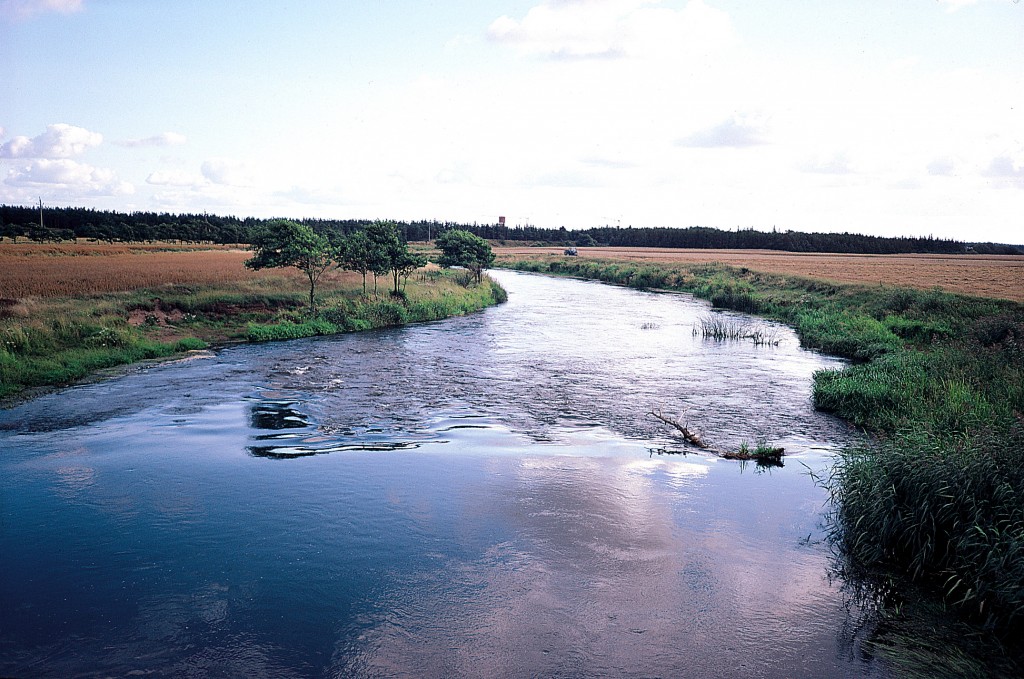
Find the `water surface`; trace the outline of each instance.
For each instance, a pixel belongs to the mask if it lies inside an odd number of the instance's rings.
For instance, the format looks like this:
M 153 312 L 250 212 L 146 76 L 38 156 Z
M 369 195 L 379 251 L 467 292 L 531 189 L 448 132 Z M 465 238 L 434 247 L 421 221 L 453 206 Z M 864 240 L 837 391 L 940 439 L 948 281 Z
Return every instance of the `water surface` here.
M 141 369 L 119 378 L 68 389 L 0 414 L 0 675 L 27 676 L 588 676 L 857 677 L 881 672 L 858 654 L 842 594 L 828 579 L 828 554 L 819 525 L 826 497 L 810 478 L 851 435 L 839 421 L 814 411 L 809 401 L 812 373 L 838 362 L 800 349 L 792 332 L 780 326 L 778 347 L 704 340 L 692 334 L 693 322 L 710 308 L 693 298 L 498 271 L 510 302 L 469 317 L 381 332 L 229 348 L 202 358 Z M 666 426 L 645 415 L 654 408 L 681 418 L 723 448 L 764 439 L 787 448 L 786 467 L 766 470 L 701 454 L 662 454 L 685 449 Z

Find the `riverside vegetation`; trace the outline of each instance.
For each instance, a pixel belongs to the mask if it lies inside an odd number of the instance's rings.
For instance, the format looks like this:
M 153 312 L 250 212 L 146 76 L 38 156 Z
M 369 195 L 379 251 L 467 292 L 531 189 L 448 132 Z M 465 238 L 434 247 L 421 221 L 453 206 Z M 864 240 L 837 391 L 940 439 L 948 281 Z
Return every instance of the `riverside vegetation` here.
M 814 378 L 813 399 L 817 408 L 834 413 L 872 434 L 865 444 L 842 452 L 829 478 L 821 479 L 833 495 L 829 526 L 839 569 L 877 616 L 874 636 L 866 644 L 908 672 L 927 675 L 1012 674 L 1021 671 L 1024 603 L 1024 304 L 897 287 L 840 284 L 711 264 L 648 265 L 608 260 L 547 259 L 498 261 L 514 269 L 589 278 L 641 288 L 686 291 L 711 301 L 713 305 L 782 320 L 795 328 L 803 345 L 852 360 L 845 369 L 818 372 Z
M 136 269 L 119 266 L 127 258 L 147 258 L 148 254 L 126 254 L 119 249 L 90 251 L 89 259 L 107 259 L 96 279 L 81 279 L 77 296 L 68 296 L 65 287 L 54 281 L 56 295 L 40 284 L 17 299 L 0 293 L 0 400 L 10 401 L 35 388 L 66 385 L 101 370 L 147 359 L 163 358 L 228 342 L 279 340 L 381 328 L 462 315 L 505 300 L 505 291 L 486 276 L 473 286 L 463 271 L 434 268 L 407 269 L 409 258 L 422 265 L 422 255 L 410 255 L 403 244 L 400 249 L 406 253 L 396 275 L 392 262 L 378 261 L 367 270 L 375 276 L 386 274 L 395 287 L 387 292 L 367 291 L 357 271 L 343 270 L 332 263 L 316 274 L 316 312 L 310 309 L 312 282 L 305 268 L 271 268 L 253 272 L 243 268 L 240 256 L 224 267 L 226 253 L 186 249 L 161 251 L 159 261 L 176 274 L 171 283 L 153 285 L 152 271 L 146 271 L 140 286 L 124 273 Z M 6 260 L 17 267 L 34 267 L 34 257 L 20 256 Z M 46 260 L 76 258 L 47 245 Z M 194 269 L 196 274 L 178 275 Z M 107 278 L 118 279 L 115 286 Z

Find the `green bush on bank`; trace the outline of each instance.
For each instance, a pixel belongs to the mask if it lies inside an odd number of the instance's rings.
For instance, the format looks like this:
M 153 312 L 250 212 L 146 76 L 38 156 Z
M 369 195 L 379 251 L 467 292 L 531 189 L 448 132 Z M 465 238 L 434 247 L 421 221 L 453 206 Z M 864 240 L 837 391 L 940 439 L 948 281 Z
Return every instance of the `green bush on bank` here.
M 635 265 L 592 260 L 584 261 L 516 262 L 507 265 L 521 270 L 587 277 L 641 288 L 656 280 L 659 286 L 692 293 L 720 306 L 769 316 L 793 325 L 803 345 L 854 360 L 847 368 L 816 373 L 813 396 L 816 407 L 834 413 L 877 435 L 873 444 L 843 452 L 828 483 L 833 499 L 832 537 L 855 572 L 899 574 L 937 593 L 949 606 L 1008 640 L 1024 632 L 1024 351 L 1024 305 L 999 300 L 979 299 L 933 290 L 847 285 L 760 273 L 716 265 L 670 266 L 638 276 Z

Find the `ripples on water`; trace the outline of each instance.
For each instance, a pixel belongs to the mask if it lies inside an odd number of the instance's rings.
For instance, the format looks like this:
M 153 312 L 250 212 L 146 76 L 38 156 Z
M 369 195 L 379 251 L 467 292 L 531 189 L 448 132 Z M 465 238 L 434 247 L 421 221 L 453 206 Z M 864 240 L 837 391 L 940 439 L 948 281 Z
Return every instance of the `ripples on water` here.
M 787 329 L 778 348 L 694 338 L 691 325 L 708 307 L 684 296 L 644 293 L 590 283 L 497 272 L 510 292 L 509 304 L 467 317 L 391 331 L 226 349 L 211 358 L 141 370 L 125 377 L 63 391 L 0 414 L 0 675 L 128 674 L 263 676 L 415 676 L 578 675 L 815 677 L 871 675 L 879 670 L 858 657 L 843 625 L 848 621 L 841 595 L 826 580 L 828 555 L 817 523 L 826 498 L 805 473 L 828 464 L 828 450 L 848 440 L 844 426 L 810 408 L 810 375 L 836 362 L 801 350 Z M 723 448 L 764 437 L 793 453 L 786 467 L 763 473 L 704 455 L 653 455 L 655 449 L 683 450 L 663 425 L 643 415 L 653 407 L 680 414 Z

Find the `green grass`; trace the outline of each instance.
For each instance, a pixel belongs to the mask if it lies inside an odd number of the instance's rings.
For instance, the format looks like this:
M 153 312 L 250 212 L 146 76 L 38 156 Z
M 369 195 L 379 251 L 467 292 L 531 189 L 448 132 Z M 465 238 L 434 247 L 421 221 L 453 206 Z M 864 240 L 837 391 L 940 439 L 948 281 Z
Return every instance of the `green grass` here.
M 76 347 L 51 343 L 48 351 L 37 343 L 30 354 L 0 350 L 0 398 L 10 398 L 29 388 L 68 384 L 81 379 L 99 370 L 142 360 L 167 357 L 176 353 L 207 347 L 206 343 L 196 338 L 187 338 L 172 342 L 153 342 L 127 331 L 102 328 L 92 334 L 85 336 L 83 342 Z
M 1008 644 L 1019 659 L 1024 657 L 1020 641 L 1024 632 L 1024 305 L 928 290 L 841 284 L 755 272 L 716 265 L 640 266 L 623 262 L 558 260 L 502 263 L 516 269 L 596 279 L 642 288 L 664 288 L 690 292 L 719 306 L 767 316 L 791 324 L 803 345 L 852 360 L 846 368 L 816 373 L 813 394 L 815 406 L 843 417 L 872 434 L 871 443 L 843 452 L 826 484 L 832 495 L 831 535 L 847 570 L 882 580 L 907 580 L 956 614 Z
M 0 318 L 0 398 L 7 402 L 33 388 L 68 385 L 100 370 L 143 360 L 160 358 L 229 341 L 270 341 L 365 330 L 433 320 L 469 313 L 506 300 L 506 291 L 488 278 L 480 285 L 466 287 L 456 283 L 454 272 L 432 271 L 412 276 L 403 297 L 392 297 L 385 293 L 363 297 L 357 289 L 322 287 L 319 316 L 309 319 L 305 305 L 306 291 L 272 289 L 260 280 L 244 288 L 236 286 L 208 287 L 172 285 L 156 290 L 139 290 L 128 293 L 99 295 L 86 298 L 48 300 L 34 304 L 23 316 Z M 129 324 L 129 314 L 140 311 L 149 314 L 142 325 Z M 179 315 L 171 324 L 159 322 L 155 314 L 172 311 Z
M 774 446 L 761 439 L 752 449 L 747 441 L 743 441 L 736 452 L 731 452 L 721 455 L 727 459 L 752 460 L 757 462 L 759 466 L 770 467 L 776 466 L 781 467 L 783 464 L 784 448 Z
M 424 276 L 418 283 L 411 284 L 409 293 L 402 299 L 387 295 L 377 298 L 338 298 L 328 301 L 315 319 L 298 322 L 286 317 L 267 324 L 249 323 L 246 337 L 250 341 L 263 341 L 289 339 L 398 326 L 419 322 L 433 321 L 454 316 L 464 315 L 507 300 L 507 292 L 499 285 L 487 277 L 480 285 L 464 287 L 460 285 L 439 286 L 438 281 L 451 282 L 451 276 L 447 273 L 440 275 Z

